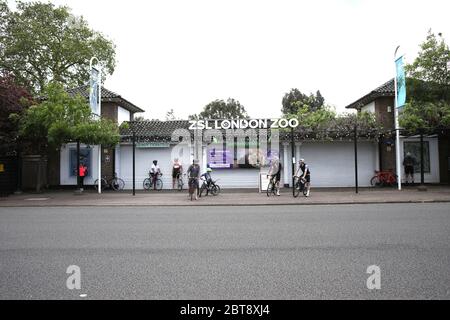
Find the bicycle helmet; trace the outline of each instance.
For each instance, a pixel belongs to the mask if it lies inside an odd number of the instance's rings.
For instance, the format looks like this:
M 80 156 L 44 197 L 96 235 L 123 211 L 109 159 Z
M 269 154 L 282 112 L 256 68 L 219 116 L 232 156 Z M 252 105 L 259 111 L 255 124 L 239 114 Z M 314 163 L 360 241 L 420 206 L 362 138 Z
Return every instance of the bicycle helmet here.
M 206 170 L 206 172 L 210 173 L 211 171 L 212 173 L 212 169 L 208 167 Z

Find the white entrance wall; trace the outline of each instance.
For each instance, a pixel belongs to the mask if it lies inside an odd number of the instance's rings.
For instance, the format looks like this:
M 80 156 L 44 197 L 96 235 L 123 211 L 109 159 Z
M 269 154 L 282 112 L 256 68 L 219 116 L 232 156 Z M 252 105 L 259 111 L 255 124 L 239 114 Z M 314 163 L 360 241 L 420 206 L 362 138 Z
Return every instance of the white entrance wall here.
M 335 141 L 331 142 L 303 142 L 300 147 L 300 158 L 304 158 L 311 171 L 311 185 L 315 187 L 351 187 L 355 186 L 354 145 L 353 141 Z M 374 174 L 377 164 L 377 143 L 362 141 L 358 143 L 358 180 L 359 186 L 370 186 L 370 180 Z M 291 166 L 290 163 L 287 168 L 291 178 Z
M 163 181 L 163 189 L 172 189 L 172 171 L 173 157 L 172 153 L 173 147 L 161 148 L 136 148 L 135 153 L 136 164 L 135 171 L 136 176 L 135 185 L 137 190 L 143 190 L 143 182 L 145 178 L 148 178 L 148 173 L 154 160 L 157 160 L 163 176 L 159 178 Z M 116 164 L 119 177 L 123 179 L 125 183 L 125 189 L 132 189 L 132 164 L 132 145 L 126 145 L 122 144 L 120 147 L 120 152 L 116 160 Z M 182 162 L 184 173 L 187 169 L 189 165 L 190 152 L 186 152 L 182 155 L 177 156 Z
M 211 175 L 213 180 L 217 180 L 218 185 L 222 188 L 258 188 L 258 182 L 260 170 L 255 168 L 255 169 L 243 169 L 213 169 Z
M 353 142 L 348 141 L 318 142 L 305 142 L 296 144 L 296 160 L 303 157 L 311 168 L 312 186 L 317 187 L 353 187 L 355 182 L 354 175 L 354 155 Z M 142 189 L 142 182 L 148 175 L 153 159 L 157 159 L 163 174 L 162 178 L 165 189 L 170 189 L 172 185 L 171 171 L 173 159 L 171 153 L 173 147 L 168 148 L 136 148 L 136 189 Z M 212 176 L 214 180 L 219 180 L 218 184 L 224 188 L 258 188 L 258 181 L 260 172 L 266 172 L 268 168 L 260 169 L 213 169 Z M 359 186 L 369 186 L 371 178 L 378 166 L 377 153 L 377 143 L 361 141 L 358 145 Z M 132 189 L 132 145 L 121 145 L 116 158 L 116 170 L 121 178 L 125 181 L 125 189 Z M 287 183 L 291 184 L 292 180 L 291 157 L 291 145 L 285 145 L 287 160 L 284 159 L 284 150 L 280 150 L 281 160 L 286 171 L 282 173 L 281 185 L 285 183 L 285 176 L 289 177 Z M 184 173 L 189 165 L 190 152 L 185 152 L 186 158 L 182 160 Z

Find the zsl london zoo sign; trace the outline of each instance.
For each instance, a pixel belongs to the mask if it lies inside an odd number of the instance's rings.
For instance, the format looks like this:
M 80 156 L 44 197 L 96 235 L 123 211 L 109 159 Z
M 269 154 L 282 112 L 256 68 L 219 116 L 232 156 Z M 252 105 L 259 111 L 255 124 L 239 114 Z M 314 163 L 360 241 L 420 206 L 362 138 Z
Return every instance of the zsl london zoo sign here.
M 221 120 L 189 120 L 189 130 L 212 130 L 245 129 L 273 129 L 294 128 L 298 127 L 299 123 L 298 119 L 292 118 L 294 119 L 249 119 L 251 120 L 243 119 Z

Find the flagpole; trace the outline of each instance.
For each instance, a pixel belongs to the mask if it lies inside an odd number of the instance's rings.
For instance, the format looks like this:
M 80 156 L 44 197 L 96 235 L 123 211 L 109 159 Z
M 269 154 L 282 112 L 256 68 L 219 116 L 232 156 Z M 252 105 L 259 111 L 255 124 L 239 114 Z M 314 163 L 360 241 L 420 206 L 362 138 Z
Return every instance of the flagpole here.
M 401 161 L 400 154 L 400 132 L 398 116 L 399 117 L 398 105 L 398 101 L 397 97 L 398 93 L 397 82 L 397 69 L 395 66 L 394 87 L 395 92 L 394 111 L 395 122 L 396 140 L 396 168 L 397 180 L 398 188 L 399 192 L 402 188 L 401 181 L 401 169 L 400 165 Z M 397 46 L 397 47 L 394 54 L 394 66 L 396 60 L 397 52 L 400 47 L 401 46 Z
M 92 76 L 92 72 L 93 64 L 94 60 L 96 60 L 98 65 L 98 77 L 97 81 L 98 85 L 98 112 L 99 120 L 100 122 L 101 114 L 101 67 L 99 61 L 96 57 L 92 57 L 90 60 L 90 66 L 91 78 Z M 98 193 L 101 194 L 102 181 L 101 172 L 101 153 L 102 155 L 101 149 L 101 145 L 98 145 Z

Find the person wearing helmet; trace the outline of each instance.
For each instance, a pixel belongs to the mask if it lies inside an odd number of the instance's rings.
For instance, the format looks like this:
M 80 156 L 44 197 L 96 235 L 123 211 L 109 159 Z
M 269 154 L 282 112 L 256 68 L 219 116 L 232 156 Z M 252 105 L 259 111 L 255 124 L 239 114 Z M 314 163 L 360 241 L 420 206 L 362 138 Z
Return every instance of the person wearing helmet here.
M 200 173 L 200 168 L 198 159 L 194 159 L 192 165 L 188 166 L 187 172 L 189 180 L 188 185 L 189 185 L 189 189 L 194 188 L 195 196 L 195 200 L 198 200 L 198 194 L 199 190 L 198 181 Z
M 158 165 L 158 161 L 156 160 L 154 160 L 149 173 L 152 179 L 154 190 L 156 190 L 156 184 L 158 175 L 162 174 L 161 173 L 161 171 Z
M 300 159 L 298 163 L 298 167 L 295 175 L 293 176 L 305 181 L 305 186 L 307 189 L 306 197 L 309 197 L 310 191 L 310 170 L 304 159 Z
M 277 191 L 277 196 L 280 196 L 279 185 L 281 178 L 282 165 L 280 162 L 278 157 L 274 156 L 270 162 L 269 173 L 268 171 L 267 177 L 270 178 L 268 177 L 272 178 L 272 175 L 275 179 L 275 183 Z
M 206 172 L 202 174 L 200 178 L 203 180 L 205 180 L 207 186 L 206 191 L 206 197 L 209 193 L 209 192 L 211 185 L 212 179 L 211 175 L 212 169 L 209 167 L 207 167 Z

